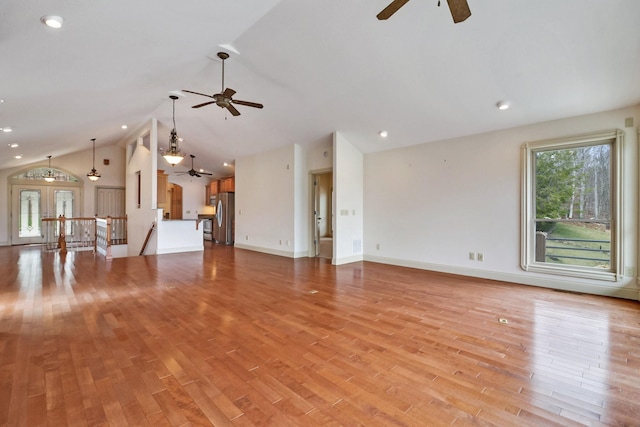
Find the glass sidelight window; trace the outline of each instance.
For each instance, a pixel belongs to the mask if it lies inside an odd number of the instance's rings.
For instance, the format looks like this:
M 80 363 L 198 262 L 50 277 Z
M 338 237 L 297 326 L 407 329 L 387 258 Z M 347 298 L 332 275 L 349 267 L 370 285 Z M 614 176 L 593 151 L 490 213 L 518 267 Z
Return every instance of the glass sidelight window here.
M 54 201 L 55 217 L 57 218 L 63 215 L 67 218 L 72 218 L 74 215 L 74 192 L 71 190 L 54 190 Z M 65 222 L 65 233 L 72 236 L 73 232 L 72 222 Z
M 40 210 L 41 212 L 41 194 L 40 190 L 21 190 L 20 194 L 18 220 L 18 237 L 39 237 L 41 234 Z

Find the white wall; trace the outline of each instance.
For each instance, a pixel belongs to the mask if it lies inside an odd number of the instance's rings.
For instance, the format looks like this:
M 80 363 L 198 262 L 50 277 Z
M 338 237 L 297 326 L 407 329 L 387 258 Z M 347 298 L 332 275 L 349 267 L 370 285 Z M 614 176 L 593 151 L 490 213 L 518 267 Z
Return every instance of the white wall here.
M 294 247 L 295 227 L 295 173 L 296 147 L 292 145 L 280 149 L 236 159 L 235 192 L 235 246 L 274 254 L 293 257 L 295 253 Z
M 294 237 L 293 241 L 294 251 L 294 257 L 308 256 L 309 238 L 309 232 L 308 232 L 310 217 L 309 205 L 308 201 L 309 177 L 307 166 L 305 151 L 298 145 L 294 145 L 294 174 L 293 178 L 294 190 L 293 194 L 294 212 Z
M 520 269 L 520 217 L 521 147 L 524 142 L 575 135 L 618 128 L 626 131 L 624 150 L 624 234 L 626 239 L 623 256 L 626 269 L 637 270 L 638 218 L 638 161 L 637 136 L 635 128 L 625 128 L 625 118 L 633 117 L 636 124 L 640 123 L 640 107 L 630 108 L 521 127 L 502 131 L 431 143 L 366 155 L 364 163 L 364 251 L 366 260 L 416 267 L 556 288 L 634 298 L 638 295 L 634 276 L 615 283 L 581 279 L 577 280 L 527 272 Z M 483 252 L 484 262 L 469 260 L 468 252 Z M 337 189 L 343 183 L 338 178 Z
M 126 209 L 128 217 L 128 256 L 138 256 L 152 223 L 156 220 L 157 192 L 157 121 L 153 118 L 148 126 L 139 133 L 137 138 L 130 140 L 138 145 L 133 151 L 130 144 L 127 148 L 126 183 Z M 145 250 L 144 255 L 156 254 L 157 249 L 157 229 L 149 241 Z M 151 151 L 142 144 L 142 136 L 147 133 L 151 133 Z M 141 185 L 140 198 L 140 206 L 137 205 L 137 172 L 140 172 Z
M 51 157 L 51 167 L 64 170 L 78 177 L 82 183 L 82 201 L 80 209 L 80 216 L 94 216 L 96 204 L 96 186 L 124 187 L 125 152 L 124 148 L 114 146 L 96 147 L 96 158 L 95 168 L 101 175 L 100 180 L 94 183 L 85 176 L 91 169 L 93 158 L 92 145 L 88 140 L 87 150 L 59 157 Z M 27 165 L 0 170 L 0 198 L 3 206 L 0 211 L 0 246 L 10 244 L 11 226 L 9 219 L 11 206 L 9 194 L 10 190 L 9 178 L 22 171 L 38 167 L 48 167 L 48 160 L 44 158 Z M 103 164 L 103 159 L 109 159 L 109 166 Z
M 334 246 L 332 263 L 336 265 L 363 260 L 364 215 L 363 186 L 364 169 L 363 164 L 363 154 L 337 131 L 334 136 L 334 236 L 333 240 Z

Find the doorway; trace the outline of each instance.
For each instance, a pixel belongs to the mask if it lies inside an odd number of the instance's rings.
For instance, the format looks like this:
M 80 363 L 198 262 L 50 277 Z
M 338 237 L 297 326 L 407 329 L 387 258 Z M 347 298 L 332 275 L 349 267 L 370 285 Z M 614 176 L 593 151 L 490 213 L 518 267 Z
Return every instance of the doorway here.
M 82 209 L 82 183 L 77 177 L 63 170 L 50 167 L 35 167 L 37 168 L 23 170 L 8 178 L 11 190 L 9 199 L 11 220 L 10 239 L 12 245 L 43 243 L 44 237 L 43 218 L 56 218 L 62 215 L 66 217 L 79 217 Z M 54 182 L 45 182 L 44 178 L 54 176 Z M 71 234 L 74 230 L 67 228 L 66 233 Z M 66 226 L 71 227 L 70 223 Z
M 313 235 L 314 249 L 314 255 L 317 257 L 332 259 L 333 255 L 333 173 L 331 172 L 312 174 L 313 192 L 313 215 L 312 222 L 314 229 Z
M 78 217 L 80 210 L 80 189 L 76 187 L 49 185 L 40 185 L 18 184 L 12 186 L 12 245 L 42 243 L 43 237 L 42 218 L 56 218 L 62 215 L 66 217 Z

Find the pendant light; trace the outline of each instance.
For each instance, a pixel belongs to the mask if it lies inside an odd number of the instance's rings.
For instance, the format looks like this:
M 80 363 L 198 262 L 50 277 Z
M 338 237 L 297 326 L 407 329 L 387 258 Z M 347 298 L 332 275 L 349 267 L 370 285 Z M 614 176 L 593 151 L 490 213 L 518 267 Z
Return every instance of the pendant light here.
M 95 167 L 95 142 L 96 138 L 92 138 L 91 140 L 93 144 L 93 164 L 92 169 L 87 175 L 88 179 L 94 182 L 98 180 L 101 176 L 96 170 Z
M 47 173 L 44 177 L 44 180 L 49 183 L 55 181 L 55 177 L 52 171 L 51 166 L 51 155 L 49 155 L 48 157 L 47 155 L 48 161 L 48 168 L 49 168 Z
M 176 130 L 175 119 L 175 101 L 179 97 L 175 95 L 170 95 L 170 97 L 173 101 L 173 128 L 171 132 L 170 143 L 169 149 L 163 156 L 172 167 L 181 162 L 184 158 L 184 154 L 179 150 L 178 145 L 178 139 Z

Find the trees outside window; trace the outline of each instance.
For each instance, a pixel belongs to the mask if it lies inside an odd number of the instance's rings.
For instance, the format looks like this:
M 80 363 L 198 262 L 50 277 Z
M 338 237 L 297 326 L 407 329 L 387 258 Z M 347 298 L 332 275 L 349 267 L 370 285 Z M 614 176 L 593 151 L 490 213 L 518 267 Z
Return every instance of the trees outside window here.
M 522 226 L 523 232 L 522 265 L 525 270 L 540 271 L 584 277 L 610 278 L 614 281 L 619 272 L 620 247 L 620 198 L 621 178 L 620 163 L 621 131 L 602 134 L 525 144 L 523 148 L 524 167 L 523 188 L 523 213 Z

